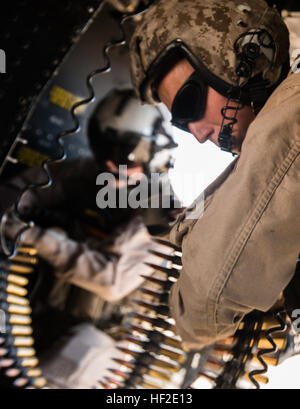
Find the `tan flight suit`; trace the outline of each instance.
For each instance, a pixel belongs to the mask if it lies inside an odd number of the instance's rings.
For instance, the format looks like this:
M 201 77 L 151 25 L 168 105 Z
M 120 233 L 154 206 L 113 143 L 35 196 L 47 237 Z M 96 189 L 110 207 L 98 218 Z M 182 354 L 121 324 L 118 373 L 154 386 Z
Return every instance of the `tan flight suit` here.
M 255 309 L 266 311 L 272 307 L 293 276 L 300 245 L 300 73 L 290 75 L 275 91 L 250 127 L 243 143 L 241 155 L 205 192 L 204 215 L 198 220 L 187 220 L 184 215 L 180 216 L 173 228 L 170 236 L 171 241 L 183 247 L 183 270 L 180 278 L 172 290 L 170 299 L 172 313 L 176 321 L 178 331 L 187 347 L 198 349 L 234 333 L 244 315 Z

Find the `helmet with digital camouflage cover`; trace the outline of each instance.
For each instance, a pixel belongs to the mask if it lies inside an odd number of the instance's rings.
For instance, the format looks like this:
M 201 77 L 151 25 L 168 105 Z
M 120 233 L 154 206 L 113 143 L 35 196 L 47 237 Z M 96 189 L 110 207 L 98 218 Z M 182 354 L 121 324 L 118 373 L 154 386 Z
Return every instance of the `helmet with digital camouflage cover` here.
M 287 74 L 289 67 L 289 37 L 288 30 L 277 10 L 269 7 L 264 0 L 230 0 L 225 2 L 221 0 L 158 0 L 143 16 L 142 20 L 137 26 L 130 42 L 132 80 L 136 92 L 142 101 L 152 104 L 159 102 L 157 87 L 160 81 L 178 59 L 187 58 L 194 68 L 200 72 L 204 82 L 226 97 L 235 87 L 240 90 L 240 98 L 243 103 L 254 106 L 257 112 L 259 111 L 275 88 Z

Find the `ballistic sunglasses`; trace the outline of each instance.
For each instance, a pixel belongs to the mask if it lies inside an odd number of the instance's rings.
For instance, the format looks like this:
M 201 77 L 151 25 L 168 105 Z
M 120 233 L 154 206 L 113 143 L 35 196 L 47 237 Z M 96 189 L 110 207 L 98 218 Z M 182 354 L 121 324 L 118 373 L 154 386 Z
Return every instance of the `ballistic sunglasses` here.
M 171 110 L 172 117 L 171 124 L 174 126 L 189 133 L 188 123 L 197 121 L 203 118 L 206 109 L 207 95 L 207 85 L 203 81 L 200 73 L 196 70 L 187 80 L 179 90 L 174 99 Z

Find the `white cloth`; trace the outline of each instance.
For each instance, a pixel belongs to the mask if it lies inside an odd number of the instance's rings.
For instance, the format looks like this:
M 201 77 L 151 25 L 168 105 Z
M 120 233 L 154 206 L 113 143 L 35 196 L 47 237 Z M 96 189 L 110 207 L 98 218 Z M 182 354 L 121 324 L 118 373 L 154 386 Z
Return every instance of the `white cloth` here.
M 100 387 L 98 381 L 104 378 L 104 376 L 111 376 L 111 372 L 106 368 L 118 368 L 120 365 L 115 363 L 111 358 L 124 358 L 123 354 L 116 348 L 116 342 L 109 336 L 103 332 L 97 329 L 92 324 L 81 324 L 73 328 L 74 334 L 63 343 L 57 345 L 49 352 L 45 355 L 41 357 L 40 364 L 43 374 L 47 380 L 49 389 L 89 389 L 95 387 Z M 128 342 L 124 342 L 123 345 L 128 347 Z

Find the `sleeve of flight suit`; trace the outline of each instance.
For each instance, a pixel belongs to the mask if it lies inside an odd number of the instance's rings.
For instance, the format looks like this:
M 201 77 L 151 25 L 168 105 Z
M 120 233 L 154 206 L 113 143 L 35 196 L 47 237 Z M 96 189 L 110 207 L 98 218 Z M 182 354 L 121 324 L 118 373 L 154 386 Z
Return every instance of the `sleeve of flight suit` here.
M 207 199 L 208 204 L 201 219 L 191 222 L 181 220 L 174 226 L 171 235 L 171 240 L 182 245 L 183 255 L 183 269 L 179 279 L 172 289 L 170 299 L 171 310 L 176 322 L 177 329 L 187 347 L 194 349 L 201 348 L 234 333 L 244 315 L 255 309 L 265 311 L 272 307 L 293 276 L 300 247 L 300 74 L 291 74 L 276 90 L 249 129 L 243 144 L 241 154 L 233 169 L 224 180 Z

